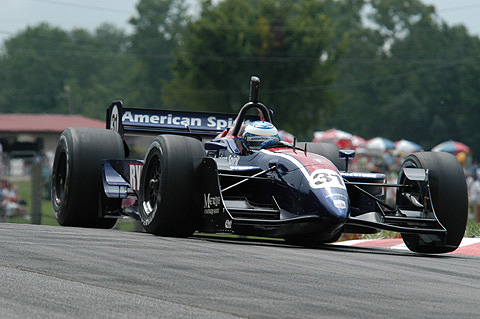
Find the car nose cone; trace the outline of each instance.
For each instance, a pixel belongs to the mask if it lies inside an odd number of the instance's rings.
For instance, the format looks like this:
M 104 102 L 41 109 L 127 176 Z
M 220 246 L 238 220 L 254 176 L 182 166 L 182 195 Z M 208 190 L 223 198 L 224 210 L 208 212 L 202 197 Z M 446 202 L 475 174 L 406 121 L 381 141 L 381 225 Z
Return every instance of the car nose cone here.
M 342 188 L 330 188 L 328 189 L 324 189 L 318 190 L 314 192 L 316 196 L 317 200 L 317 208 L 320 214 L 327 219 L 337 223 L 343 223 L 347 220 L 349 212 L 349 204 L 348 195 L 346 189 Z

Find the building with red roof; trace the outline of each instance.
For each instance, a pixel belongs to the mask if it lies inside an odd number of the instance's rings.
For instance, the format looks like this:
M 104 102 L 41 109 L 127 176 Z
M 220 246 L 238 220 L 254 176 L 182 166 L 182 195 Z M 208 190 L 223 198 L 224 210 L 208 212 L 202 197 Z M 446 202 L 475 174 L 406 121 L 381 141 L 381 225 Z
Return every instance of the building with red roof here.
M 5 153 L 12 153 L 26 151 L 34 151 L 38 152 L 51 151 L 55 150 L 58 138 L 62 131 L 68 127 L 80 126 L 89 127 L 105 128 L 106 125 L 104 121 L 89 118 L 79 115 L 43 114 L 0 114 L 0 142 Z

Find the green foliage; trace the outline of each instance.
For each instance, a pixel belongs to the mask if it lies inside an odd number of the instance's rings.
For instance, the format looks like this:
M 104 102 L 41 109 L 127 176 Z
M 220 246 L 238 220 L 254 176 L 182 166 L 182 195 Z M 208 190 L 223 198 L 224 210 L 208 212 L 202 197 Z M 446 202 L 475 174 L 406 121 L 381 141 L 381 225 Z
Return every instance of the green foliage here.
M 2 69 L 0 93 L 0 112 L 37 113 L 77 113 L 97 118 L 104 118 L 105 109 L 115 93 L 120 92 L 124 95 L 129 91 L 125 84 L 124 79 L 116 74 L 123 67 L 127 68 L 134 63 L 132 57 L 126 54 L 126 48 L 128 39 L 123 32 L 109 25 L 101 25 L 93 35 L 84 30 L 78 29 L 69 33 L 44 23 L 34 27 L 30 27 L 18 35 L 6 41 L 5 46 L 5 53 L 1 59 Z
M 282 128 L 295 131 L 299 134 L 306 134 L 316 121 L 321 121 L 321 114 L 335 104 L 332 97 L 324 87 L 330 84 L 336 75 L 334 65 L 339 48 L 329 44 L 334 37 L 334 24 L 326 13 L 325 3 L 320 1 L 234 0 L 227 0 L 214 5 L 209 1 L 204 2 L 199 18 L 188 24 L 181 44 L 175 52 L 174 72 L 176 76 L 166 89 L 166 98 L 170 105 L 181 106 L 190 106 L 197 109 L 234 112 L 248 100 L 248 80 L 252 74 L 261 77 L 261 101 L 274 109 L 276 122 Z
M 477 61 L 480 50 L 478 37 L 470 36 L 464 26 L 449 27 L 438 18 L 433 7 L 424 5 L 419 0 L 376 0 L 371 2 L 370 13 L 371 22 L 349 36 L 349 47 L 339 61 L 340 69 L 337 84 L 340 107 L 336 108 L 322 128 L 334 126 L 368 138 L 380 135 L 395 140 L 406 138 L 421 144 L 427 150 L 439 143 L 449 139 L 460 140 L 472 147 L 477 158 L 480 150 L 479 133 L 474 127 L 479 122 L 478 95 L 474 92 L 478 86 L 479 70 Z
M 141 101 L 144 107 L 161 106 L 162 102 L 163 86 L 172 79 L 172 73 L 170 68 L 172 63 L 172 52 L 178 45 L 180 39 L 180 35 L 188 19 L 185 12 L 187 11 L 183 0 L 141 0 L 137 5 L 138 14 L 130 19 L 130 23 L 134 26 L 135 31 L 132 37 L 132 45 L 131 50 L 139 62 L 131 75 L 132 84 L 137 88 L 134 98 L 134 102 Z
M 27 213 L 27 217 L 13 217 L 8 219 L 8 222 L 17 223 L 30 223 L 32 212 L 32 184 L 30 180 L 17 180 L 11 182 L 16 188 L 20 199 L 26 202 Z M 58 225 L 55 218 L 53 214 L 52 205 L 51 201 L 43 199 L 41 202 L 41 221 L 42 225 Z M 35 189 L 38 191 L 43 191 L 43 188 L 39 187 Z
M 2 86 L 1 90 L 4 102 L 2 112 L 24 112 L 30 109 L 34 103 L 39 112 L 54 112 L 61 109 L 58 99 L 58 94 L 63 91 L 63 71 L 66 61 L 65 51 L 71 51 L 69 38 L 67 33 L 57 28 L 53 28 L 45 24 L 41 24 L 37 27 L 29 28 L 19 36 L 7 40 L 5 44 L 6 52 L 3 59 Z
M 467 224 L 464 237 L 479 238 L 480 236 L 480 223 L 476 223 L 478 222 L 474 219 L 469 219 L 467 223 Z

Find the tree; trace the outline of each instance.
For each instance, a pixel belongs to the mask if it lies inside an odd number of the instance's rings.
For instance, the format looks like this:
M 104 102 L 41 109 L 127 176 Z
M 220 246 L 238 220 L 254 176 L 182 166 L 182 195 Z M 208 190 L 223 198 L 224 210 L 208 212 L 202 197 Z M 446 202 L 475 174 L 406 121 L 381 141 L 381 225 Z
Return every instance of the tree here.
M 78 33 L 73 32 L 72 38 L 79 51 L 78 62 L 74 64 L 75 68 L 72 74 L 72 77 L 68 79 L 68 87 L 71 89 L 73 102 L 77 111 L 88 116 L 100 119 L 105 119 L 105 109 L 112 100 L 122 100 L 126 102 L 135 101 L 137 91 L 131 82 L 135 71 L 138 67 L 138 62 L 133 55 L 128 52 L 130 40 L 123 30 L 120 30 L 108 24 L 102 24 L 95 30 L 94 34 L 87 37 L 80 37 Z
M 133 56 L 125 54 L 129 38 L 123 32 L 107 24 L 99 26 L 93 34 L 85 30 L 79 29 L 67 32 L 46 24 L 39 24 L 38 26 L 30 27 L 5 42 L 5 51 L 0 60 L 2 71 L 0 77 L 2 84 L 0 88 L 0 112 L 57 113 L 74 113 L 104 119 L 105 115 L 105 109 L 112 99 L 128 96 L 132 90 L 121 74 L 128 74 L 129 67 L 134 64 Z M 123 67 L 127 72 L 120 73 Z
M 132 37 L 131 52 L 135 55 L 139 62 L 132 79 L 132 84 L 136 87 L 137 93 L 134 100 L 145 107 L 159 106 L 162 105 L 162 97 L 164 84 L 172 79 L 171 65 L 172 61 L 172 51 L 177 47 L 179 40 L 179 35 L 182 31 L 184 26 L 188 20 L 186 7 L 183 0 L 140 0 L 136 7 L 138 14 L 130 19 L 130 23 L 134 28 L 134 33 Z
M 334 99 L 326 88 L 335 78 L 335 62 L 341 46 L 333 46 L 329 43 L 334 39 L 334 24 L 325 12 L 327 1 L 307 0 L 303 1 L 253 0 L 225 0 L 215 5 L 210 1 L 204 1 L 199 18 L 188 24 L 179 47 L 175 52 L 175 61 L 173 66 L 175 77 L 166 89 L 165 96 L 170 105 L 180 107 L 191 107 L 195 109 L 234 112 L 248 100 L 248 81 L 251 75 L 258 75 L 261 79 L 260 100 L 275 110 L 275 122 L 281 127 L 301 135 L 306 136 L 314 125 L 321 121 L 323 114 L 335 104 Z
M 1 107 L 2 112 L 27 112 L 35 108 L 35 112 L 59 112 L 62 108 L 58 97 L 64 87 L 64 63 L 65 51 L 69 51 L 69 38 L 67 33 L 58 28 L 53 28 L 46 24 L 41 24 L 36 27 L 29 27 L 18 36 L 8 39 L 5 43 L 5 52 L 2 59 L 3 66 L 1 91 L 3 98 Z
M 397 139 L 402 137 L 418 141 L 427 149 L 447 139 L 459 139 L 473 146 L 480 144 L 471 138 L 475 131 L 469 121 L 475 122 L 480 119 L 477 105 L 479 101 L 476 94 L 471 90 L 475 82 L 468 82 L 479 75 L 478 58 L 476 58 L 480 52 L 480 42 L 478 38 L 469 36 L 465 27 L 450 27 L 436 18 L 433 7 L 419 7 L 417 1 L 410 1 L 411 5 L 399 11 L 397 20 L 403 21 L 404 29 L 391 45 L 389 51 L 390 74 L 396 75 L 388 85 L 383 87 L 380 94 L 383 98 L 379 116 L 392 137 Z M 471 120 L 465 121 L 466 113 Z
M 371 114 L 375 111 L 374 105 L 378 105 L 378 85 L 381 85 L 381 79 L 388 73 L 384 68 L 386 57 L 382 49 L 385 42 L 385 38 L 378 29 L 374 29 L 369 26 L 365 26 L 363 21 L 365 9 L 367 2 L 362 0 L 351 0 L 349 1 L 339 1 L 330 6 L 329 12 L 333 20 L 338 21 L 336 28 L 336 33 L 342 35 L 344 44 L 343 54 L 339 58 L 337 62 L 338 68 L 338 76 L 332 85 L 332 89 L 339 102 L 337 107 L 327 114 L 324 122 L 315 128 L 321 130 L 333 127 L 347 130 L 362 136 L 367 136 L 378 133 L 372 133 L 372 128 L 377 128 L 377 118 Z
M 348 46 L 339 60 L 340 70 L 335 86 L 338 90 L 339 107 L 333 111 L 323 128 L 335 126 L 368 138 L 380 135 L 395 140 L 403 138 L 414 140 L 429 149 L 436 144 L 448 139 L 456 139 L 466 142 L 479 152 L 480 148 L 475 127 L 480 119 L 478 108 L 479 100 L 475 92 L 480 74 L 477 60 L 480 53 L 479 38 L 470 36 L 463 26 L 448 27 L 437 15 L 433 7 L 424 5 L 418 0 L 374 0 L 369 2 L 370 22 L 366 25 L 341 24 L 348 37 Z

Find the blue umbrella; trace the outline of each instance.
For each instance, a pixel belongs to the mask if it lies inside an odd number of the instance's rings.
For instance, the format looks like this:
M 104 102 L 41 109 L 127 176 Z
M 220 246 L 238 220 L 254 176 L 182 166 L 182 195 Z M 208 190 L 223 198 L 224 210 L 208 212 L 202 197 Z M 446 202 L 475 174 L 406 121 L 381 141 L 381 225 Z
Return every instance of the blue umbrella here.
M 438 152 L 446 152 L 454 154 L 456 154 L 460 152 L 469 153 L 471 152 L 470 147 L 460 142 L 450 140 L 439 144 L 431 149 L 433 150 L 431 151 Z

